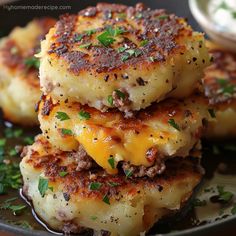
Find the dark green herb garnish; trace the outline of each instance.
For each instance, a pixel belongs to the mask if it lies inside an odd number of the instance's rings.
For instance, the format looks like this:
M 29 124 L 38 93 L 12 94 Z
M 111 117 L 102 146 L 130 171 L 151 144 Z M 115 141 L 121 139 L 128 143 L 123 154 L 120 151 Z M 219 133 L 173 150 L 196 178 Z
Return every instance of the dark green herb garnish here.
M 81 41 L 84 35 L 82 34 L 78 34 L 80 35 L 76 35 L 75 40 L 77 41 Z
M 110 201 L 108 195 L 106 193 L 103 197 L 103 202 L 109 205 L 110 205 Z
M 234 216 L 236 213 L 236 203 L 231 210 L 231 212 Z
M 120 47 L 116 50 L 120 53 L 124 52 L 127 48 L 128 47 L 122 47 L 124 46 Z
M 98 182 L 94 182 L 90 184 L 89 187 L 90 190 L 99 190 L 101 188 L 102 184 Z
M 1 138 L 0 141 L 0 145 L 1 147 L 5 146 L 6 142 L 6 139 L 5 138 Z
M 17 152 L 15 148 L 13 148 L 9 150 L 8 154 L 11 156 L 16 156 L 17 154 Z
M 133 171 L 131 170 L 124 170 L 124 172 L 126 176 L 126 178 L 130 178 L 133 174 Z
M 119 90 L 115 90 L 116 94 L 119 98 L 125 99 L 125 94 Z
M 162 20 L 168 19 L 169 16 L 167 15 L 161 15 L 157 17 L 157 19 Z
M 216 115 L 214 109 L 208 109 L 209 115 L 210 113 L 211 118 L 216 118 Z
M 13 205 L 12 202 L 13 202 L 18 198 L 12 198 L 10 199 L 9 199 L 5 201 L 0 205 L 0 209 L 3 210 L 11 210 L 14 215 L 17 215 L 21 213 L 26 207 L 26 205 L 21 205 L 23 204 L 17 205 Z
M 40 63 L 39 59 L 35 57 L 31 57 L 26 59 L 25 58 L 24 64 L 29 68 L 34 68 L 39 69 Z
M 108 162 L 113 170 L 115 167 L 115 161 L 113 156 L 110 156 L 108 160 Z
M 87 44 L 83 44 L 78 47 L 80 48 L 84 48 L 88 49 L 92 44 L 93 43 L 85 43 Z
M 109 95 L 107 99 L 108 103 L 112 106 L 113 104 L 113 99 L 112 95 Z
M 71 118 L 66 114 L 68 113 L 62 112 L 57 112 L 56 118 L 60 120 L 61 121 L 69 120 Z
M 126 54 L 125 54 L 121 56 L 121 59 L 123 62 L 129 59 L 130 57 L 130 55 Z
M 179 126 L 175 121 L 174 119 L 169 119 L 168 122 L 172 127 L 179 131 L 180 131 L 180 127 Z
M 6 128 L 4 131 L 5 137 L 8 138 L 18 138 L 23 134 L 23 130 L 21 129 Z
M 98 41 L 104 46 L 107 47 L 111 45 L 112 43 L 116 41 L 113 37 L 111 37 L 110 33 L 107 31 L 104 32 L 97 37 Z
M 149 41 L 146 39 L 140 42 L 140 46 L 142 47 L 147 45 Z
M 149 60 L 152 62 L 156 61 L 155 60 L 155 58 L 153 57 L 149 57 Z
M 13 189 L 18 189 L 21 187 L 22 183 L 21 175 L 19 167 L 20 166 L 16 163 L 11 163 L 10 160 L 8 164 L 8 162 L 0 162 L 0 195 L 3 194 L 7 193 L 8 190 L 12 188 Z
M 226 95 L 233 95 L 234 91 L 235 93 L 236 85 L 230 84 L 228 80 L 224 79 L 217 79 L 217 82 L 220 86 L 220 92 L 221 92 Z
M 61 132 L 63 135 L 67 135 L 72 136 L 73 134 L 72 130 L 63 128 L 62 127 Z
M 117 17 L 120 19 L 125 19 L 127 15 L 124 13 L 119 13 L 118 15 L 117 13 Z
M 89 120 L 91 117 L 90 113 L 89 113 L 85 111 L 81 110 L 79 113 L 79 116 L 80 120 Z
M 26 145 L 32 145 L 34 142 L 34 137 L 33 137 L 28 136 L 23 139 L 23 140 Z
M 88 36 L 90 36 L 95 33 L 96 33 L 96 29 L 91 29 L 86 31 L 85 31 Z
M 59 172 L 59 176 L 62 177 L 66 177 L 64 176 L 68 175 L 68 172 L 64 171 L 60 171 L 62 172 Z
M 224 186 L 217 186 L 218 193 L 219 199 L 220 200 L 226 203 L 228 202 L 233 198 L 234 194 L 232 192 L 226 191 L 224 190 Z
M 135 17 L 135 18 L 140 19 L 143 17 L 142 13 L 137 13 Z
M 47 179 L 40 177 L 39 180 L 38 185 L 38 189 L 42 197 L 44 197 L 47 190 L 49 190 L 53 191 L 53 188 L 51 187 L 49 187 L 49 183 L 48 179 Z
M 206 200 L 201 200 L 196 198 L 196 199 L 193 200 L 193 206 L 196 207 L 200 207 L 208 205 L 207 204 Z
M 91 220 L 95 221 L 95 220 L 99 218 L 96 216 L 91 216 L 91 218 L 90 216 Z
M 121 185 L 119 183 L 113 182 L 108 182 L 108 185 L 112 187 L 115 187 Z

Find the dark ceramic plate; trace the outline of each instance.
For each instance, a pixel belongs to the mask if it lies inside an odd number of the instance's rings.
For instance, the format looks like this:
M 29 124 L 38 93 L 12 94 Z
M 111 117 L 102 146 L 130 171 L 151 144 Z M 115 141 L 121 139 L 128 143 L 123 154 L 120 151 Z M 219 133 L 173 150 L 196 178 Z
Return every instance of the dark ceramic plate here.
M 150 235 L 155 235 L 184 236 L 190 235 L 192 236 L 199 235 L 203 236 L 213 234 L 216 236 L 226 235 L 231 236 L 235 235 L 236 225 L 236 218 L 230 212 L 236 201 L 236 197 L 233 198 L 232 203 L 222 207 L 217 203 L 211 202 L 212 196 L 217 193 L 217 185 L 224 185 L 227 190 L 231 192 L 236 196 L 236 165 L 235 152 L 224 151 L 224 144 L 210 143 L 204 143 L 204 150 L 203 165 L 206 170 L 206 174 L 203 181 L 199 187 L 195 197 L 199 199 L 207 201 L 207 205 L 193 208 L 191 203 L 178 215 L 171 219 L 159 223 L 150 230 Z M 91 0 L 79 0 L 75 1 L 57 0 L 32 0 L 30 1 L 24 0 L 11 3 L 8 3 L 8 7 L 4 6 L 0 6 L 0 36 L 7 34 L 14 26 L 19 25 L 23 26 L 29 21 L 35 17 L 46 16 L 52 16 L 57 17 L 66 11 L 54 8 L 61 6 L 70 6 L 70 9 L 65 12 L 75 13 L 89 5 L 94 5 L 99 1 Z M 20 235 L 28 236 L 36 235 L 41 236 L 52 235 L 36 222 L 32 215 L 29 206 L 26 214 L 27 219 L 34 229 L 25 229 L 7 222 L 12 221 L 14 217 L 9 214 L 4 215 L 0 213 L 0 230 L 14 233 Z M 181 16 L 186 17 L 195 30 L 201 30 L 190 13 L 187 0 L 142 0 L 145 4 L 152 8 L 165 8 L 169 11 Z M 123 3 L 132 5 L 138 2 L 134 0 L 126 1 L 128 0 L 112 1 L 106 0 L 106 2 L 110 2 Z M 0 115 L 0 139 L 3 134 L 5 127 Z M 40 6 L 53 6 L 54 10 L 39 10 Z M 23 135 L 33 135 L 39 131 L 33 131 L 25 130 Z M 18 6 L 32 6 L 32 10 L 23 10 Z M 217 144 L 220 148 L 220 153 L 212 153 Z M 11 192 L 10 196 L 18 195 L 17 192 Z M 0 196 L 0 205 L 5 199 Z M 229 140 L 234 146 L 235 140 Z M 13 129 L 18 128 L 13 126 Z M 222 172 L 222 166 L 224 167 Z

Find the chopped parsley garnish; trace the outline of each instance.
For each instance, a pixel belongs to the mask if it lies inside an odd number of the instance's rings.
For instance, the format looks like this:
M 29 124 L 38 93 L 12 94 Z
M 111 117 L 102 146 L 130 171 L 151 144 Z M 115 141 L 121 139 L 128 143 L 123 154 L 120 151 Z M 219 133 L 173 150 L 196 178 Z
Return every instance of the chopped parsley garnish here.
M 0 141 L 0 145 L 1 147 L 5 146 L 6 142 L 6 139 L 5 138 L 1 138 Z
M 105 31 L 97 37 L 98 41 L 104 46 L 107 47 L 114 43 L 117 40 L 113 37 L 115 37 L 126 32 L 126 30 L 120 27 L 113 28 L 112 26 L 107 26 Z
M 80 120 L 89 120 L 91 117 L 90 113 L 89 113 L 85 111 L 81 110 L 79 113 L 79 116 Z
M 146 39 L 144 41 L 143 39 L 140 43 L 141 48 L 142 47 L 147 45 L 149 41 Z
M 157 17 L 159 20 L 163 20 L 168 19 L 169 16 L 167 15 L 161 15 Z
M 23 130 L 21 129 L 6 128 L 4 131 L 5 137 L 8 138 L 18 138 L 23 134 Z
M 133 56 L 137 57 L 141 55 L 142 53 L 143 52 L 139 49 L 128 49 L 130 50 L 126 50 L 124 55 L 122 55 L 121 59 L 122 61 L 126 61 L 127 60 Z
M 113 37 L 111 37 L 110 33 L 107 31 L 104 32 L 97 37 L 98 41 L 104 46 L 107 47 L 109 46 L 116 41 Z
M 92 44 L 93 43 L 85 43 L 87 44 L 83 44 L 78 47 L 80 48 L 84 48 L 88 49 Z
M 131 57 L 127 54 L 125 54 L 121 56 L 121 59 L 123 62 L 129 59 Z
M 38 185 L 38 189 L 42 197 L 44 197 L 46 192 L 46 191 L 50 189 L 52 192 L 53 190 L 53 188 L 51 187 L 49 187 L 49 183 L 48 179 L 47 179 L 40 177 L 39 180 Z
M 39 59 L 35 57 L 32 57 L 25 59 L 24 64 L 29 68 L 33 67 L 34 68 L 39 69 L 40 63 Z
M 61 121 L 69 120 L 71 118 L 66 114 L 68 113 L 62 112 L 57 112 L 56 118 L 60 120 Z
M 220 200 L 226 203 L 228 202 L 233 198 L 234 194 L 232 192 L 226 191 L 224 190 L 224 186 L 217 186 L 218 193 L 219 199 Z
M 62 172 L 59 172 L 59 176 L 62 177 L 66 177 L 64 176 L 68 175 L 68 172 L 64 171 L 60 171 Z
M 120 47 L 116 50 L 120 53 L 123 52 L 128 48 L 126 47 L 122 47 L 124 46 Z
M 104 203 L 105 203 L 109 205 L 110 205 L 110 201 L 108 195 L 106 193 L 103 197 L 103 199 L 102 199 Z
M 116 94 L 119 98 L 125 99 L 125 94 L 119 90 L 115 90 Z
M 118 16 L 117 17 L 120 19 L 124 19 L 128 16 L 124 13 L 120 13 L 116 15 Z
M 113 104 L 113 99 L 112 95 L 109 95 L 107 99 L 108 103 L 112 106 Z
M 137 13 L 135 17 L 135 18 L 140 19 L 143 17 L 142 13 Z
M 34 142 L 34 137 L 26 136 L 28 137 L 26 137 L 23 139 L 24 143 L 28 145 L 32 145 Z
M 115 187 L 121 185 L 119 183 L 113 182 L 108 182 L 108 185 L 112 187 Z
M 3 210 L 11 210 L 14 215 L 17 215 L 21 213 L 27 206 L 25 205 L 20 204 L 18 205 L 12 205 L 14 204 L 10 203 L 14 201 L 18 199 L 17 198 L 13 198 L 9 199 L 5 201 L 0 205 L 0 209 Z
M 220 89 L 219 91 L 226 95 L 233 95 L 233 93 L 234 93 L 236 89 L 236 85 L 232 84 L 230 84 L 228 80 L 224 79 L 217 79 L 217 83 L 220 85 Z
M 169 119 L 168 122 L 172 127 L 179 131 L 180 131 L 180 127 L 179 126 L 175 121 L 174 119 Z
M 89 187 L 90 190 L 99 190 L 101 188 L 102 184 L 98 182 L 94 182 L 90 184 Z
M 15 148 L 14 148 L 10 149 L 11 150 L 7 153 L 11 156 L 16 156 L 17 154 L 17 152 Z
M 78 34 L 80 35 L 76 35 L 75 40 L 77 41 L 81 41 L 83 37 L 83 34 Z
M 67 135 L 72 136 L 73 134 L 72 130 L 63 128 L 62 127 L 61 132 L 63 135 Z
M 234 216 L 236 213 L 236 203 L 231 210 L 231 212 Z
M 196 207 L 200 207 L 208 205 L 207 204 L 206 200 L 201 200 L 197 198 L 193 200 L 193 206 Z
M 86 31 L 85 31 L 88 36 L 90 36 L 95 33 L 96 33 L 96 29 L 91 29 Z
M 108 160 L 108 162 L 113 170 L 115 167 L 115 160 L 113 156 L 110 156 Z
M 3 194 L 7 193 L 8 189 L 18 189 L 21 187 L 22 183 L 21 175 L 19 167 L 20 166 L 16 163 L 11 163 L 11 162 L 8 164 L 5 163 L 0 161 L 0 195 Z
M 149 60 L 152 62 L 156 61 L 155 60 L 155 58 L 153 57 L 149 57 Z
M 91 216 L 90 219 L 94 221 L 99 218 L 96 216 Z
M 208 109 L 209 115 L 210 113 L 211 118 L 216 118 L 216 115 L 214 109 Z
M 124 170 L 124 172 L 126 176 L 126 178 L 130 178 L 133 174 L 133 171 L 131 170 Z

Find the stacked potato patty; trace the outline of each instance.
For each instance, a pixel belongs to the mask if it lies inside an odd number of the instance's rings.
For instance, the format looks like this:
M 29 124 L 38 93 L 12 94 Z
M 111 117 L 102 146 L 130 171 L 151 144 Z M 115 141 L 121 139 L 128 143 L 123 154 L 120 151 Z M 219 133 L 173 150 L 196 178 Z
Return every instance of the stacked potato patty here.
M 40 83 L 44 94 L 38 104 L 38 114 L 42 132 L 33 145 L 25 148 L 21 165 L 21 169 L 24 180 L 24 193 L 31 201 L 38 215 L 54 230 L 77 233 L 87 228 L 97 231 L 105 231 L 114 235 L 136 235 L 149 230 L 156 221 L 180 209 L 189 198 L 202 176 L 199 166 L 200 139 L 206 122 L 209 118 L 208 104 L 198 90 L 205 67 L 209 65 L 209 58 L 202 34 L 193 31 L 185 20 L 163 10 L 151 10 L 138 3 L 135 7 L 104 3 L 86 9 L 75 15 L 64 15 L 49 32 L 41 45 L 40 60 Z
M 51 18 L 41 18 L 28 23 L 26 27 L 16 27 L 10 34 L 10 35 L 0 40 L 0 107 L 3 110 L 5 118 L 15 123 L 26 125 L 33 125 L 38 124 L 37 115 L 34 110 L 35 105 L 39 99 L 41 94 L 38 76 L 39 61 L 34 56 L 40 48 L 40 42 L 51 27 L 55 24 L 55 20 Z
M 231 52 L 227 51 L 219 46 L 212 43 L 213 42 L 208 42 L 207 44 L 209 51 L 212 56 L 213 60 L 213 64 L 205 70 L 205 75 L 203 79 L 203 83 L 206 97 L 208 98 L 213 112 L 211 121 L 208 126 L 206 136 L 212 138 L 219 138 L 236 136 L 236 76 L 236 54 Z

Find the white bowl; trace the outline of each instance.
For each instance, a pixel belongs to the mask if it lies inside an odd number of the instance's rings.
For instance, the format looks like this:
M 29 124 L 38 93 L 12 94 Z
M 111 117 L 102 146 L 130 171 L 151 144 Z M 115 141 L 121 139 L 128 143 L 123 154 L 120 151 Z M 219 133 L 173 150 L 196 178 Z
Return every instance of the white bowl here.
M 236 34 L 226 30 L 219 27 L 219 25 L 213 22 L 209 15 L 208 10 L 208 5 L 210 1 L 211 0 L 189 0 L 189 3 L 190 9 L 193 15 L 199 24 L 212 40 L 223 47 L 232 51 L 236 52 Z M 232 27 L 236 27 L 236 23 L 235 25 L 232 25 Z

